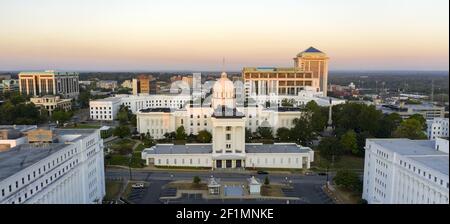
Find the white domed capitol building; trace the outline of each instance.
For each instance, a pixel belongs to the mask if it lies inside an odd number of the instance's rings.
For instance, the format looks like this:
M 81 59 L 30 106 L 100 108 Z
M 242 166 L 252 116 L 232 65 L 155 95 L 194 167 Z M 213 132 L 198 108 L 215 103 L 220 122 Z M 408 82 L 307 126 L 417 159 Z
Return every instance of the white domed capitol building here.
M 203 106 L 192 102 L 181 109 L 157 108 L 140 110 L 137 114 L 138 133 L 147 133 L 156 139 L 164 138 L 165 133 L 173 132 L 179 127 L 183 126 L 188 134 L 196 134 L 204 129 L 212 133 L 212 144 L 188 144 L 184 145 L 162 144 L 157 145 L 142 152 L 142 157 L 148 165 L 167 167 L 197 167 L 217 169 L 228 168 L 277 168 L 306 169 L 310 168 L 310 164 L 314 159 L 314 153 L 312 149 L 300 146 L 294 143 L 278 143 L 270 145 L 256 144 L 245 144 L 246 128 L 253 130 L 263 125 L 267 125 L 275 130 L 281 127 L 292 128 L 294 119 L 300 117 L 303 113 L 297 108 L 263 108 L 256 105 L 250 106 L 238 101 L 243 96 L 237 96 L 239 92 L 233 83 L 227 77 L 225 71 L 213 87 L 213 92 L 209 102 L 204 103 Z

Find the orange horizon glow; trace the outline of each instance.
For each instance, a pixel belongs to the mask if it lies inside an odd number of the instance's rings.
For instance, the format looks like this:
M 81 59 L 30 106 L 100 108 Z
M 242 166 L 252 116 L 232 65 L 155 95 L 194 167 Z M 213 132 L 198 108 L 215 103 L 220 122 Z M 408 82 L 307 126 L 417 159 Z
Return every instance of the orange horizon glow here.
M 447 0 L 415 0 L 411 1 L 399 0 L 394 1 L 348 0 L 336 1 L 326 0 L 236 1 L 218 2 L 201 0 L 193 1 L 182 0 L 156 1 L 133 0 L 129 1 L 83 0 L 67 0 L 63 1 L 43 0 L 38 3 L 24 0 L 5 0 L 0 3 L 0 70 L 60 69 L 71 70 L 220 70 L 222 57 L 227 58 L 227 70 L 238 70 L 246 66 L 293 66 L 292 58 L 299 52 L 313 45 L 330 56 L 330 70 L 448 70 L 449 52 L 449 14 Z

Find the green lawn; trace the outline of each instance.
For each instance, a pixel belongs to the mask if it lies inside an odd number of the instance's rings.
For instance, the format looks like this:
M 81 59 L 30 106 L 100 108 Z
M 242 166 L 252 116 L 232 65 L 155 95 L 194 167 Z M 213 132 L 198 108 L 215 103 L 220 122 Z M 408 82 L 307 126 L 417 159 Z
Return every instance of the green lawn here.
M 129 162 L 130 160 L 128 156 L 121 155 L 117 155 L 113 154 L 114 155 L 107 156 L 105 159 L 105 164 L 108 165 L 127 166 L 129 165 Z M 133 155 L 130 166 L 132 167 L 130 168 L 143 168 L 145 165 L 145 161 L 141 159 L 141 154 L 138 152 L 134 153 L 133 154 Z
M 363 158 L 349 155 L 343 155 L 340 160 L 335 162 L 333 166 L 330 166 L 330 169 L 339 169 L 362 170 L 364 167 L 364 160 Z M 326 170 L 327 166 L 327 162 L 324 158 L 320 157 L 320 155 L 316 150 L 315 153 L 314 161 L 311 166 L 312 168 L 320 170 Z
M 132 152 L 132 149 L 136 142 L 134 140 L 128 139 L 122 139 L 118 141 L 109 146 L 110 149 L 116 154 L 128 154 L 128 153 Z
M 114 200 L 118 198 L 123 184 L 121 182 L 111 181 L 106 181 L 106 194 L 104 200 Z
M 76 126 L 65 127 L 65 129 L 100 129 L 100 126 L 96 125 L 82 124 L 76 124 Z
M 142 152 L 143 150 L 147 148 L 147 147 L 144 146 L 144 144 L 139 144 L 135 150 L 133 151 L 136 152 Z

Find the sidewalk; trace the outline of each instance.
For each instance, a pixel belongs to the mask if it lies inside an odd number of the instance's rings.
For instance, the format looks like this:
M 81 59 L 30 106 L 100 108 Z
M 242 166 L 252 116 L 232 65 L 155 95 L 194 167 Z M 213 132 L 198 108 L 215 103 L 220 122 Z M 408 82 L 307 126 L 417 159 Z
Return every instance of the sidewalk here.
M 222 170 L 200 169 L 188 169 L 182 168 L 178 169 L 164 168 L 148 167 L 144 167 L 146 168 L 131 168 L 132 171 L 142 171 L 163 172 L 188 172 L 193 173 L 191 172 L 198 173 L 219 173 L 244 174 L 256 174 L 254 173 L 258 171 L 256 170 Z M 271 171 L 268 173 L 272 174 L 283 175 L 289 175 L 293 174 L 292 172 L 288 171 Z M 110 165 L 105 166 L 108 168 L 129 169 L 129 166 Z

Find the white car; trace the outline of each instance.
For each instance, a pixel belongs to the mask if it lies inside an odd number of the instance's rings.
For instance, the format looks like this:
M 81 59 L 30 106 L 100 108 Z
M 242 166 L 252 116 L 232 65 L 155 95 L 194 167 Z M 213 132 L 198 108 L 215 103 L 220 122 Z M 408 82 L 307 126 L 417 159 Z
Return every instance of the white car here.
M 133 184 L 132 187 L 133 188 L 144 188 L 145 184 L 144 186 L 144 183 L 135 183 L 137 184 Z

